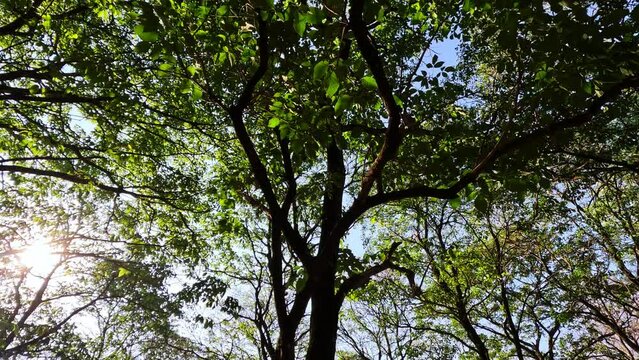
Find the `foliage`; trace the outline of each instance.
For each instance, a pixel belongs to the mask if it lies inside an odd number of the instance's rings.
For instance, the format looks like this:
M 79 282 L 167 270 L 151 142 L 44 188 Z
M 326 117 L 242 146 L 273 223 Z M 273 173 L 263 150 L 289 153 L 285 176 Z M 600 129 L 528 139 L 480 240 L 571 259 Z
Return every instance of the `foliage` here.
M 331 1 L 16 0 L 0 3 L 0 152 L 2 237 L 1 349 L 10 355 L 92 358 L 160 357 L 318 359 L 367 354 L 417 358 L 435 350 L 463 358 L 634 356 L 639 349 L 636 337 L 636 251 L 637 103 L 639 80 L 639 8 L 636 1 L 362 1 Z M 50 273 L 41 276 L 19 264 L 19 255 L 35 242 L 34 233 L 48 239 L 60 255 Z M 458 47 L 458 63 L 448 63 L 434 50 L 441 46 Z M 91 316 L 104 330 L 93 335 L 78 326 L 81 316 Z M 346 348 L 373 334 L 370 348 Z M 69 279 L 51 284 L 59 270 Z M 395 337 L 381 344 L 377 334 Z

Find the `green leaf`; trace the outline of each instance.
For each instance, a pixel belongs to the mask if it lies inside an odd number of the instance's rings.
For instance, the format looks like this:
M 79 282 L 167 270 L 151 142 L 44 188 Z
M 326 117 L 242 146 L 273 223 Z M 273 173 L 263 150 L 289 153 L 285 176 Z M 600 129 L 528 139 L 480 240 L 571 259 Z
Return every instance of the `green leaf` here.
M 384 7 L 380 7 L 376 16 L 376 20 L 381 22 L 382 21 L 385 19 L 385 11 Z
M 475 8 L 475 1 L 473 0 L 464 0 L 463 6 L 462 10 L 471 14 L 471 16 L 474 12 Z
M 328 66 L 329 65 L 328 61 L 321 61 L 315 65 L 313 69 L 313 79 L 315 80 L 319 80 L 324 78 L 327 72 Z
M 363 86 L 368 89 L 374 90 L 378 88 L 378 86 L 376 81 L 374 77 L 370 76 L 365 76 L 367 77 L 363 77 L 361 81 Z
M 306 28 L 307 22 L 307 21 L 306 17 L 300 16 L 297 22 L 296 20 L 293 25 L 296 32 L 299 36 L 303 36 L 304 33 Z
M 99 18 L 106 22 L 109 18 L 109 11 L 105 9 L 101 10 L 100 10 L 97 14 Z
M 291 134 L 291 130 L 289 126 L 285 123 L 282 122 L 279 127 L 280 133 L 280 137 L 288 139 L 290 134 Z
M 474 205 L 477 210 L 482 213 L 486 211 L 488 208 L 488 203 L 484 196 L 477 196 L 474 201 Z
M 191 76 L 194 76 L 197 72 L 197 68 L 195 66 L 191 65 L 190 64 L 187 68 L 187 70 Z
M 278 118 L 274 117 L 269 120 L 268 125 L 269 128 L 274 128 L 278 126 L 281 122 L 282 121 Z
M 227 53 L 225 52 L 221 52 L 217 54 L 216 61 L 220 64 L 224 63 L 227 58 Z
M 194 87 L 194 83 L 191 80 L 185 79 L 181 82 L 179 90 L 183 94 L 188 94 L 192 93 Z
M 29 93 L 31 94 L 35 94 L 40 93 L 41 89 L 39 85 L 34 83 L 29 86 Z
M 540 70 L 536 73 L 535 80 L 542 80 L 547 77 L 547 72 L 544 70 Z
M 336 103 L 334 108 L 336 113 L 339 114 L 348 109 L 352 104 L 352 97 L 348 95 L 341 95 Z
M 135 34 L 143 41 L 148 42 L 153 42 L 158 40 L 159 39 L 159 35 L 155 32 L 148 31 L 144 31 L 144 25 L 135 25 L 134 30 Z
M 42 23 L 45 30 L 50 30 L 51 26 L 51 15 L 47 14 L 43 15 L 42 16 Z
M 205 30 L 199 29 L 201 30 L 196 31 L 194 35 L 195 37 L 200 38 L 204 38 L 208 36 L 209 34 L 209 32 Z M 220 35 L 222 34 L 218 34 L 218 38 Z
M 224 16 L 228 11 L 228 6 L 226 5 L 224 5 L 220 7 L 216 10 L 216 15 L 219 16 Z
M 459 197 L 449 200 L 449 203 L 453 209 L 458 209 L 461 205 L 461 199 L 462 198 Z
M 118 272 L 118 277 L 123 277 L 128 275 L 132 272 L 131 271 L 123 267 L 119 267 Z
M 311 8 L 309 12 L 303 16 L 307 17 L 306 18 L 308 24 L 312 24 L 317 25 L 315 24 L 320 24 L 324 18 L 324 14 L 323 11 L 318 8 Z
M 173 66 L 174 65 L 169 63 L 159 64 L 159 69 L 162 71 L 166 71 L 170 70 Z
M 328 87 L 326 91 L 326 93 L 327 97 L 331 97 L 336 94 L 337 91 L 339 87 L 339 81 L 335 72 L 331 72 L 331 73 L 328 80 Z
M 403 108 L 403 102 L 397 95 L 393 95 L 393 97 L 396 103 L 399 107 Z
M 140 34 L 144 32 L 144 25 L 140 24 L 138 25 L 136 25 L 133 30 L 134 30 L 134 33 L 139 36 Z
M 584 92 L 589 95 L 592 95 L 593 93 L 593 89 L 592 82 L 585 82 L 583 88 Z
M 199 86 L 195 84 L 194 85 L 192 91 L 192 98 L 195 102 L 196 101 L 202 98 L 203 94 L 202 88 Z

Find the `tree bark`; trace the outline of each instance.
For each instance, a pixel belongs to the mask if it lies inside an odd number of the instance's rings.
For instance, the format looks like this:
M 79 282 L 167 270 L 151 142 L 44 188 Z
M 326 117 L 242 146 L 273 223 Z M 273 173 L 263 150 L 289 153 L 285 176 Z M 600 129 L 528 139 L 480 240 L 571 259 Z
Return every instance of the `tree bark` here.
M 458 302 L 457 305 L 459 320 L 467 335 L 475 347 L 475 350 L 481 360 L 490 360 L 489 352 L 483 340 L 477 332 L 474 327 L 468 315 L 464 304 Z
M 331 360 L 335 358 L 337 334 L 338 328 L 339 303 L 334 292 L 334 273 L 330 275 L 329 281 L 325 280 L 319 283 L 311 299 L 312 303 L 311 316 L 309 345 L 306 357 L 307 360 Z
M 280 333 L 276 347 L 275 360 L 295 360 L 295 327 L 286 325 L 286 326 L 280 328 Z

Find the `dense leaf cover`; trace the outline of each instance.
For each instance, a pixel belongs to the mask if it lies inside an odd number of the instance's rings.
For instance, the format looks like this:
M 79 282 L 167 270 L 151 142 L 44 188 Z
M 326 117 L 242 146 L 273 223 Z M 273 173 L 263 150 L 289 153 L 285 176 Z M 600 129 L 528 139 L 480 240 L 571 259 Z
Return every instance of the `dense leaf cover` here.
M 639 209 L 639 107 L 639 8 L 635 0 L 515 1 L 455 0 L 377 1 L 11 0 L 0 3 L 0 354 L 7 358 L 120 359 L 144 358 L 269 359 L 428 359 L 545 359 L 636 358 L 639 354 Z M 27 260 L 38 244 L 46 248 L 52 263 L 35 265 Z

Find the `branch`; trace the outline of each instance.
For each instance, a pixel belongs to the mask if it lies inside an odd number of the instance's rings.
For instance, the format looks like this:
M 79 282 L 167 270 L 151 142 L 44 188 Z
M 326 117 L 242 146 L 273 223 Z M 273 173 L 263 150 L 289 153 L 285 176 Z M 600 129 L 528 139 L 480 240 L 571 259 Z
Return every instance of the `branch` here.
M 75 316 L 86 309 L 94 305 L 99 301 L 104 300 L 109 298 L 106 294 L 110 285 L 113 281 L 114 278 L 111 278 L 99 295 L 82 306 L 75 309 L 71 312 L 59 322 L 38 336 L 21 344 L 19 344 L 12 348 L 4 349 L 4 355 L 8 356 L 17 355 L 26 351 L 31 345 L 36 344 L 50 336 L 52 334 L 58 331 L 70 320 Z
M 367 26 L 363 18 L 364 4 L 365 0 L 354 0 L 350 9 L 350 25 L 361 53 L 378 85 L 378 93 L 388 114 L 388 127 L 385 134 L 384 142 L 380 151 L 370 167 L 363 177 L 360 190 L 356 198 L 355 203 L 359 203 L 365 200 L 370 192 L 374 182 L 380 175 L 385 165 L 389 161 L 396 155 L 402 140 L 402 133 L 400 132 L 401 116 L 401 109 L 395 101 L 393 94 L 393 89 L 384 71 L 383 62 L 377 50 L 373 44 L 371 35 L 368 31 Z
M 84 103 L 97 104 L 114 99 L 111 97 L 90 97 L 66 93 L 58 91 L 48 91 L 42 95 L 36 95 L 31 93 L 29 89 L 18 88 L 7 86 L 0 86 L 0 100 L 27 101 L 57 103 Z
M 408 198 L 425 197 L 431 197 L 443 199 L 450 199 L 456 197 L 457 193 L 476 180 L 478 176 L 494 164 L 496 160 L 521 148 L 531 142 L 537 141 L 565 130 L 585 125 L 593 119 L 595 115 L 599 114 L 605 105 L 619 96 L 623 90 L 639 88 L 639 76 L 629 77 L 612 87 L 601 96 L 594 99 L 588 109 L 581 113 L 514 138 L 498 142 L 489 153 L 467 174 L 463 176 L 453 185 L 447 188 L 434 188 L 422 185 L 410 188 L 382 194 L 377 194 L 371 197 L 364 208 L 368 209 L 377 205 Z
M 302 319 L 306 313 L 307 306 L 312 294 L 314 288 L 309 280 L 303 288 L 303 289 L 295 294 L 295 299 L 290 311 L 290 321 L 294 326 L 298 326 Z
M 0 27 L 0 35 L 10 35 L 19 29 L 28 22 L 32 18 L 38 17 L 37 8 L 42 4 L 44 0 L 35 0 L 26 10 L 23 14 L 8 24 Z
M 4 73 L 0 73 L 0 81 L 9 81 L 18 79 L 22 78 L 26 78 L 38 80 L 42 80 L 49 79 L 52 77 L 47 68 L 39 68 L 37 69 L 21 70 L 17 70 Z M 51 64 L 51 66 L 55 66 L 55 64 Z
M 590 160 L 604 164 L 615 165 L 628 170 L 635 172 L 639 172 L 639 162 L 634 162 L 634 163 L 623 161 L 616 160 L 603 156 L 595 154 L 585 153 L 580 153 L 568 151 L 560 150 L 558 151 L 551 151 L 550 153 L 558 154 L 562 154 L 572 156 L 576 158 L 580 158 Z
M 279 212 L 280 208 L 264 165 L 261 161 L 244 123 L 243 116 L 251 100 L 256 87 L 267 71 L 269 59 L 268 26 L 258 13 L 258 29 L 259 37 L 258 41 L 259 61 L 259 66 L 255 72 L 248 81 L 240 96 L 235 104 L 229 108 L 229 112 L 233 125 L 235 131 L 239 141 L 248 158 L 253 174 L 258 185 L 264 194 L 266 200 L 269 207 L 273 213 Z
M 405 199 L 416 198 L 425 198 L 429 197 L 441 199 L 451 199 L 457 197 L 459 192 L 474 181 L 500 158 L 517 150 L 534 141 L 538 141 L 552 135 L 555 135 L 565 130 L 585 125 L 593 119 L 595 115 L 599 114 L 604 106 L 622 94 L 623 90 L 639 88 L 639 76 L 632 76 L 614 85 L 601 96 L 593 99 L 592 103 L 584 112 L 535 130 L 509 140 L 501 140 L 493 148 L 471 171 L 460 177 L 456 183 L 447 188 L 435 188 L 424 185 L 420 185 L 400 190 L 384 193 L 379 193 L 371 197 L 363 198 L 358 197 L 337 225 L 333 231 L 334 236 L 342 236 L 358 218 L 368 210 L 376 206 Z
M 392 263 L 390 267 L 392 269 L 404 274 L 406 277 L 410 287 L 413 296 L 417 297 L 421 296 L 423 292 L 421 288 L 417 284 L 415 280 L 415 276 L 416 276 L 414 271 Z
M 321 259 L 330 266 L 334 266 L 336 261 L 339 248 L 339 241 L 340 237 L 331 237 L 332 230 L 341 218 L 344 186 L 345 180 L 345 171 L 344 160 L 342 151 L 338 146 L 334 137 L 328 145 L 326 150 L 327 158 L 326 162 L 327 170 L 327 176 L 322 205 L 321 231 L 319 244 L 318 257 L 327 256 Z
M 293 168 L 291 160 L 291 156 L 289 148 L 289 139 L 282 139 L 279 133 L 279 129 L 276 129 L 276 134 L 277 138 L 282 154 L 282 159 L 285 172 L 285 177 L 288 188 L 282 208 L 283 213 L 287 214 L 291 206 L 295 200 L 297 191 L 297 185 Z
M 268 257 L 268 266 L 272 281 L 272 288 L 274 296 L 276 313 L 279 327 L 282 329 L 286 328 L 286 324 L 288 319 L 286 300 L 286 290 L 283 281 L 283 273 L 282 264 L 283 260 L 282 245 L 282 232 L 279 226 L 279 223 L 273 223 L 270 232 L 271 244 L 270 242 L 271 253 Z
M 383 135 L 388 131 L 387 128 L 377 127 L 371 127 L 366 125 L 356 124 L 345 124 L 341 126 L 341 130 L 344 132 L 349 132 L 358 131 L 364 133 L 366 133 L 372 135 Z
M 344 281 L 337 292 L 336 296 L 338 303 L 342 302 L 350 291 L 360 288 L 366 285 L 370 280 L 374 276 L 385 270 L 393 267 L 392 258 L 393 255 L 401 243 L 399 242 L 394 242 L 389 249 L 384 261 L 371 267 L 364 271 L 353 275 Z
M 304 241 L 297 231 L 293 229 L 279 205 L 265 167 L 261 161 L 250 136 L 243 121 L 244 112 L 249 105 L 256 87 L 268 70 L 269 54 L 268 29 L 266 21 L 258 14 L 258 29 L 259 37 L 258 42 L 259 50 L 259 66 L 247 83 L 239 98 L 235 104 L 229 108 L 229 115 L 232 121 L 235 132 L 249 161 L 253 175 L 260 189 L 263 193 L 269 209 L 275 222 L 280 222 L 286 239 L 295 253 L 305 265 L 310 265 L 312 258 Z
M 62 264 L 64 260 L 60 260 L 62 261 L 57 262 L 53 268 L 49 271 L 38 288 L 35 292 L 31 301 L 28 307 L 22 315 L 15 325 L 16 331 L 10 332 L 4 341 L 7 345 L 11 344 L 16 337 L 20 335 L 20 331 L 36 309 L 42 304 L 43 297 L 54 274 L 57 270 Z
M 142 194 L 127 190 L 121 186 L 113 186 L 100 183 L 94 180 L 77 175 L 51 170 L 39 169 L 16 165 L 0 165 L 0 172 L 8 172 L 28 174 L 56 178 L 78 184 L 86 185 L 90 184 L 102 190 L 119 194 L 124 194 L 139 198 L 143 198 L 161 200 L 167 200 L 159 195 L 152 195 Z
M 249 194 L 244 190 L 237 190 L 238 193 L 243 197 L 245 201 L 256 209 L 262 211 L 269 219 L 273 219 L 269 208 L 265 206 L 257 199 L 251 195 Z

